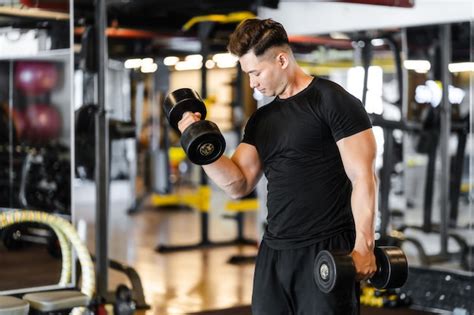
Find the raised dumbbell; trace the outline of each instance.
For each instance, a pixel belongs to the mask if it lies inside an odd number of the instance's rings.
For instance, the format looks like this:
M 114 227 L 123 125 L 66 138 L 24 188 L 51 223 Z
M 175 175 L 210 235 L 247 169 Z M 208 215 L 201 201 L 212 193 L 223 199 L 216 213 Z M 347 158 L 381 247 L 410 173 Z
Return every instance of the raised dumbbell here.
M 320 290 L 325 293 L 329 293 L 335 289 L 347 286 L 355 279 L 356 273 L 352 258 L 347 252 L 331 252 L 323 249 L 317 256 L 314 263 L 313 276 L 316 283 Z M 369 280 L 372 285 L 378 289 L 384 289 L 399 288 L 405 284 L 408 274 L 408 266 L 406 257 L 404 253 L 400 248 L 391 246 L 375 247 L 374 253 L 376 260 L 377 269 L 375 273 Z
M 204 103 L 196 91 L 188 88 L 181 88 L 170 93 L 164 101 L 163 106 L 165 113 L 171 126 L 179 133 L 178 123 L 181 119 L 184 113 L 189 112 L 193 113 L 197 112 L 201 113 L 201 120 L 193 123 L 185 129 L 181 136 L 181 144 L 191 162 L 200 165 L 204 165 L 209 164 L 217 160 L 224 152 L 226 144 L 224 138 L 216 124 L 210 121 L 204 120 L 206 116 L 207 111 Z

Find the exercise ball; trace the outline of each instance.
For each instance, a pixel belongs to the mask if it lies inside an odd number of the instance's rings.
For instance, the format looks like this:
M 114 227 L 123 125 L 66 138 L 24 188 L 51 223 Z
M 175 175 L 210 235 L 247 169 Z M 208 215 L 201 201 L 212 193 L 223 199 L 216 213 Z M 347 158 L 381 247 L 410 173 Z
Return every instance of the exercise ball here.
M 57 66 L 53 63 L 49 62 L 31 61 L 22 61 L 16 63 L 15 74 L 15 86 L 27 95 L 36 96 L 50 91 L 57 85 L 59 77 Z
M 27 138 L 32 142 L 46 142 L 56 140 L 60 134 L 62 126 L 62 122 L 61 115 L 55 107 L 47 104 L 32 104 L 26 108 L 25 113 L 28 126 L 26 134 Z

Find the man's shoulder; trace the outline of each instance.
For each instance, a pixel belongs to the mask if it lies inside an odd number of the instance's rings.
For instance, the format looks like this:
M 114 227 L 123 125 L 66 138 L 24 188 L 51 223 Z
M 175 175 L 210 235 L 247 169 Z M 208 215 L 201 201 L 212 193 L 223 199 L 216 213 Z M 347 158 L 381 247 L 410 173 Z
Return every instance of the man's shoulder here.
M 343 87 L 337 83 L 333 81 L 326 79 L 321 79 L 317 80 L 321 82 L 315 85 L 318 86 L 318 91 L 324 101 L 331 104 L 335 102 L 342 103 L 360 103 L 360 100 L 350 93 Z
M 323 78 L 317 78 L 316 84 L 314 85 L 316 89 L 317 89 L 322 92 L 327 93 L 336 92 L 345 91 L 344 88 L 337 83 L 331 80 Z

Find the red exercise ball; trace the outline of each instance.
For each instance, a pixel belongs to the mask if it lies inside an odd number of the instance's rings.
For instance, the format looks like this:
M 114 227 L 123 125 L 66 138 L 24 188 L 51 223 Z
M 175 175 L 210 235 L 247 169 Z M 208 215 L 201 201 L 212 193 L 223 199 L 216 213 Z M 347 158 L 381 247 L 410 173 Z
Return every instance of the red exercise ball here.
M 28 106 L 25 112 L 26 118 L 28 125 L 26 135 L 28 139 L 33 142 L 46 142 L 56 140 L 60 135 L 62 124 L 61 115 L 55 107 L 45 104 L 34 104 L 29 106 Z
M 27 95 L 31 95 L 33 96 L 42 94 L 51 91 L 57 84 L 59 77 L 57 66 L 53 63 L 49 62 L 31 61 L 22 61 L 16 63 L 15 74 L 15 81 L 16 87 L 22 91 Z

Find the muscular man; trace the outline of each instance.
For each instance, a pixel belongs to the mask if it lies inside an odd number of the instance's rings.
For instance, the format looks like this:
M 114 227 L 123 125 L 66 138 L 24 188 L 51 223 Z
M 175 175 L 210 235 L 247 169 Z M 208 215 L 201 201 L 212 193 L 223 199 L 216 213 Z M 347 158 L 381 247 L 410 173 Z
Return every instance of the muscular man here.
M 325 79 L 305 74 L 298 65 L 292 53 L 286 32 L 282 25 L 272 20 L 249 19 L 242 22 L 231 36 L 228 48 L 231 53 L 238 56 L 242 70 L 249 75 L 251 88 L 256 89 L 266 96 L 276 96 L 271 103 L 257 110 L 247 123 L 242 141 L 231 158 L 223 156 L 215 162 L 203 167 L 208 176 L 231 197 L 238 198 L 250 194 L 264 171 L 268 181 L 268 225 L 261 243 L 256 263 L 252 301 L 252 311 L 254 315 L 272 315 L 357 314 L 358 305 L 357 282 L 342 289 L 326 294 L 319 291 L 312 277 L 314 259 L 320 250 L 344 250 L 351 253 L 357 272 L 357 280 L 367 279 L 375 272 L 374 241 L 374 219 L 376 204 L 376 179 L 374 165 L 376 146 L 370 122 L 361 102 L 337 84 Z M 187 113 L 178 124 L 181 131 L 200 118 L 199 113 Z

